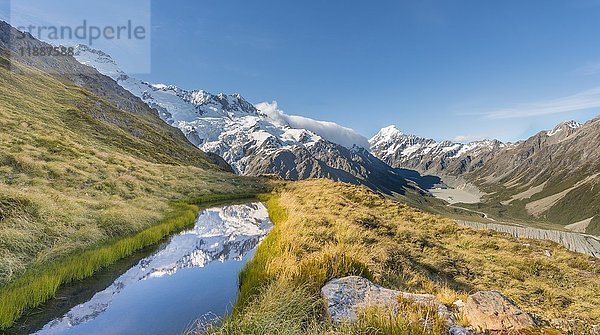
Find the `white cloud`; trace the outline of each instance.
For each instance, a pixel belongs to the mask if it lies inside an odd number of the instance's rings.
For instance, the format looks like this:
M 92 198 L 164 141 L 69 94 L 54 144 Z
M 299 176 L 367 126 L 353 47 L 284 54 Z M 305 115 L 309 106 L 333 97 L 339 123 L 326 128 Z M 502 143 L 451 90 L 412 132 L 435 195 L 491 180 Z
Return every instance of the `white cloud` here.
M 323 121 L 316 120 L 300 116 L 286 114 L 278 108 L 277 101 L 270 102 L 272 103 L 264 102 L 256 104 L 256 108 L 268 116 L 276 122 L 282 124 L 286 124 L 293 128 L 297 128 L 306 129 L 313 132 L 327 140 L 344 146 L 350 148 L 355 144 L 364 148 L 369 148 L 369 144 L 366 138 L 350 128 L 344 127 L 333 122 Z
M 519 118 L 537 116 L 552 114 L 564 113 L 593 108 L 600 107 L 600 87 L 596 87 L 568 96 L 541 102 L 531 103 L 519 104 L 512 108 L 502 109 L 480 114 L 487 118 L 494 119 L 498 119 Z

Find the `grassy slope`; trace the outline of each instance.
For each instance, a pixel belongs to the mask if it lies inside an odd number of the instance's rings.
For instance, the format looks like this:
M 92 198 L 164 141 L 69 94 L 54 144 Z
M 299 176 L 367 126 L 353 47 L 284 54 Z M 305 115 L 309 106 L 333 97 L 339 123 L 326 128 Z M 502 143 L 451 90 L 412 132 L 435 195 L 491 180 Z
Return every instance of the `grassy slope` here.
M 172 206 L 173 200 L 188 199 L 192 203 L 214 198 L 214 194 L 249 194 L 264 190 L 258 179 L 238 177 L 223 171 L 208 161 L 203 153 L 184 142 L 156 117 L 125 112 L 81 88 L 57 80 L 36 70 L 16 64 L 18 71 L 12 72 L 7 69 L 7 61 L 0 56 L 0 285 L 12 285 L 22 273 L 45 267 L 49 262 L 63 260 L 81 250 L 99 246 L 126 236 L 130 236 L 159 223 L 168 223 L 176 213 L 186 216 L 189 212 Z M 80 278 L 81 274 L 68 274 L 65 281 Z M 46 291 L 52 292 L 53 282 Z M 125 255 L 124 249 L 115 254 Z
M 373 279 L 384 286 L 414 292 L 435 293 L 443 303 L 451 304 L 455 299 L 477 290 L 498 290 L 513 300 L 526 311 L 537 315 L 543 320 L 562 318 L 581 320 L 574 326 L 600 322 L 600 265 L 593 258 L 571 252 L 556 244 L 543 241 L 521 240 L 504 235 L 462 228 L 449 220 L 413 209 L 405 205 L 385 199 L 363 188 L 321 180 L 314 180 L 289 184 L 278 191 L 268 202 L 271 217 L 275 223 L 274 229 L 259 247 L 255 257 L 241 274 L 241 294 L 234 315 L 226 320 L 221 327 L 212 331 L 218 334 L 252 334 L 275 333 L 281 334 L 322 333 L 377 333 L 378 329 L 393 332 L 416 334 L 425 333 L 419 323 L 408 324 L 404 321 L 367 313 L 357 326 L 336 330 L 322 323 L 324 316 L 318 294 L 320 288 L 328 279 L 353 274 L 359 274 Z M 544 256 L 544 250 L 551 250 L 552 257 Z M 440 328 L 429 333 L 444 333 Z

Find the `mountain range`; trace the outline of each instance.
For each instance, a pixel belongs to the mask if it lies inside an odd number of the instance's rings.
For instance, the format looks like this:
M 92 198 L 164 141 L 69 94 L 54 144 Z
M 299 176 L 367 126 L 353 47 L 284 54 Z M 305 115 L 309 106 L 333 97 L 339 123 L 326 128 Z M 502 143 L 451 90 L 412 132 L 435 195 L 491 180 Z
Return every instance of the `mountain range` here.
M 438 142 L 432 139 L 404 133 L 394 126 L 384 127 L 370 141 L 350 129 L 336 124 L 283 113 L 275 102 L 252 105 L 239 94 L 213 94 L 200 89 L 188 90 L 172 85 L 148 83 L 130 76 L 106 53 L 80 45 L 75 48 L 75 57 L 24 57 L 17 52 L 21 48 L 50 46 L 30 36 L 16 40 L 17 31 L 5 22 L 0 22 L 0 48 L 10 59 L 86 89 L 116 107 L 144 120 L 143 127 L 133 125 L 126 113 L 108 113 L 100 105 L 87 111 L 94 119 L 104 121 L 116 126 L 135 138 L 161 144 L 161 149 L 148 156 L 164 155 L 166 160 L 205 167 L 214 163 L 223 170 L 251 176 L 270 174 L 288 180 L 324 178 L 364 185 L 388 195 L 416 194 L 420 198 L 428 193 L 422 189 L 436 187 L 435 182 L 425 185 L 413 182 L 402 169 L 415 170 L 422 174 L 441 177 L 440 183 L 455 187 L 475 185 L 485 195 L 477 208 L 490 211 L 497 216 L 540 220 L 563 225 L 575 230 L 598 233 L 600 217 L 598 200 L 600 129 L 599 117 L 582 124 L 572 121 L 565 122 L 548 131 L 542 131 L 526 140 L 513 143 L 506 143 L 491 139 L 471 142 L 466 144 L 449 141 Z M 165 127 L 158 119 L 173 127 Z
M 513 143 L 506 143 L 493 139 L 462 143 L 447 141 L 438 142 L 432 139 L 404 133 L 394 126 L 384 127 L 367 142 L 365 138 L 350 129 L 335 124 L 286 114 L 279 110 L 276 103 L 262 103 L 254 105 L 238 94 L 213 94 L 200 89 L 186 90 L 173 85 L 148 83 L 130 76 L 120 69 L 116 62 L 104 52 L 79 45 L 74 58 L 111 78 L 118 84 L 156 110 L 163 121 L 181 130 L 188 140 L 203 151 L 223 158 L 236 173 L 244 175 L 275 175 L 287 180 L 324 178 L 364 185 L 386 194 L 416 194 L 421 204 L 427 188 L 436 187 L 434 183 L 425 185 L 408 176 L 415 170 L 422 174 L 441 177 L 440 184 L 476 190 L 485 194 L 480 204 L 471 206 L 475 209 L 491 211 L 497 218 L 545 221 L 596 234 L 600 227 L 599 204 L 580 201 L 582 197 L 598 198 L 598 149 L 600 143 L 597 118 L 582 125 L 573 121 L 563 122 L 550 131 L 542 131 L 526 140 Z M 586 203 L 580 209 L 572 203 Z
M 365 139 L 351 130 L 332 123 L 285 115 L 268 104 L 262 104 L 262 110 L 247 101 L 239 94 L 212 94 L 203 90 L 185 90 L 173 85 L 153 84 L 136 79 L 123 72 L 112 58 L 104 52 L 80 45 L 76 49 L 75 58 L 83 64 L 87 65 L 110 77 L 132 94 L 138 97 L 149 106 L 157 110 L 162 120 L 181 130 L 188 140 L 202 150 L 223 157 L 237 174 L 256 175 L 272 174 L 287 180 L 295 180 L 311 178 L 324 178 L 364 185 L 386 194 L 402 194 L 416 189 L 391 167 L 374 156 L 365 147 L 369 143 Z M 298 124 L 306 125 L 314 130 L 298 128 Z M 339 143 L 333 143 L 337 138 Z
M 186 90 L 173 85 L 147 83 L 124 73 L 107 53 L 84 46 L 77 46 L 74 59 L 66 56 L 58 60 L 52 57 L 18 60 L 25 64 L 56 75 L 91 91 L 119 108 L 150 119 L 157 117 L 174 127 L 160 128 L 165 137 L 161 139 L 171 156 L 184 162 L 198 155 L 224 169 L 244 175 L 275 175 L 287 180 L 324 178 L 364 185 L 388 195 L 409 194 L 422 198 L 426 194 L 399 169 L 411 169 L 426 175 L 439 176 L 451 186 L 474 185 L 485 194 L 480 204 L 470 206 L 490 212 L 501 219 L 541 220 L 559 224 L 580 231 L 599 234 L 598 189 L 600 131 L 598 117 L 582 125 L 572 121 L 561 123 L 552 130 L 542 131 L 526 140 L 513 143 L 503 143 L 497 140 L 483 140 L 465 144 L 448 141 L 438 142 L 432 139 L 404 133 L 394 126 L 384 127 L 367 142 L 365 138 L 350 129 L 331 123 L 285 114 L 273 103 L 251 104 L 239 94 L 212 94 L 203 90 Z M 6 36 L 14 35 L 14 30 L 4 22 L 0 27 L 4 32 L 0 47 L 13 51 L 12 58 L 18 58 L 16 51 L 19 47 L 48 45 L 35 39 L 7 40 Z M 99 110 L 94 115 L 126 129 L 127 121 L 117 114 L 109 116 Z M 149 133 L 127 128 L 131 134 L 143 137 Z M 161 122 L 152 121 L 147 124 L 155 129 Z M 203 151 L 192 151 L 193 145 Z M 181 133 L 188 141 L 180 141 Z
M 513 143 L 503 143 L 497 140 L 483 140 L 465 144 L 448 141 L 440 142 L 412 135 L 404 134 L 394 126 L 384 128 L 370 140 L 372 153 L 393 167 L 414 169 L 424 174 L 432 174 L 454 182 L 454 186 L 475 185 L 485 194 L 481 202 L 474 209 L 487 211 L 502 219 L 540 220 L 562 225 L 576 231 L 600 234 L 600 136 L 600 116 L 582 124 L 572 121 L 564 121 L 551 130 L 541 131 L 526 140 Z

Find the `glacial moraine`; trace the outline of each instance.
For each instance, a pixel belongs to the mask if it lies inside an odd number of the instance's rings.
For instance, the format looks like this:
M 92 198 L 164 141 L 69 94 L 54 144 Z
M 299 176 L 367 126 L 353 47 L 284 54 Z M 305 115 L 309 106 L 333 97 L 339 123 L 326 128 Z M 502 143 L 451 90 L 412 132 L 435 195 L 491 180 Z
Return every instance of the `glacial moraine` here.
M 555 230 L 551 230 L 529 227 L 522 227 L 514 225 L 495 223 L 484 223 L 460 220 L 455 220 L 458 224 L 476 229 L 487 229 L 510 234 L 516 237 L 521 237 L 533 239 L 549 240 L 561 244 L 570 250 L 586 254 L 600 259 L 600 239 L 596 237 L 589 235 L 573 232 L 568 232 Z

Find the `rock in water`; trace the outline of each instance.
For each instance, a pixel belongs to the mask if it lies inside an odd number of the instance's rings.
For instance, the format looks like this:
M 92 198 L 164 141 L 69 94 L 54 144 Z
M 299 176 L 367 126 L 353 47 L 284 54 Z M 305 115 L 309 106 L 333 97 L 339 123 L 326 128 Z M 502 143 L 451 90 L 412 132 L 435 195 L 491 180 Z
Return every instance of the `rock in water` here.
M 449 313 L 446 307 L 442 304 L 431 294 L 413 294 L 384 288 L 371 282 L 367 279 L 356 276 L 343 277 L 345 278 L 330 280 L 321 290 L 322 294 L 326 301 L 327 309 L 328 314 L 333 322 L 353 322 L 358 320 L 358 312 L 362 309 L 374 306 L 385 308 L 389 308 L 394 312 L 398 312 L 398 299 L 401 298 L 413 301 L 419 304 L 427 304 L 436 307 L 440 316 L 449 320 Z
M 517 330 L 535 327 L 533 319 L 505 297 L 498 292 L 492 291 L 481 291 L 469 296 L 464 308 L 464 315 L 470 323 L 472 327 L 481 331 L 492 331 Z

